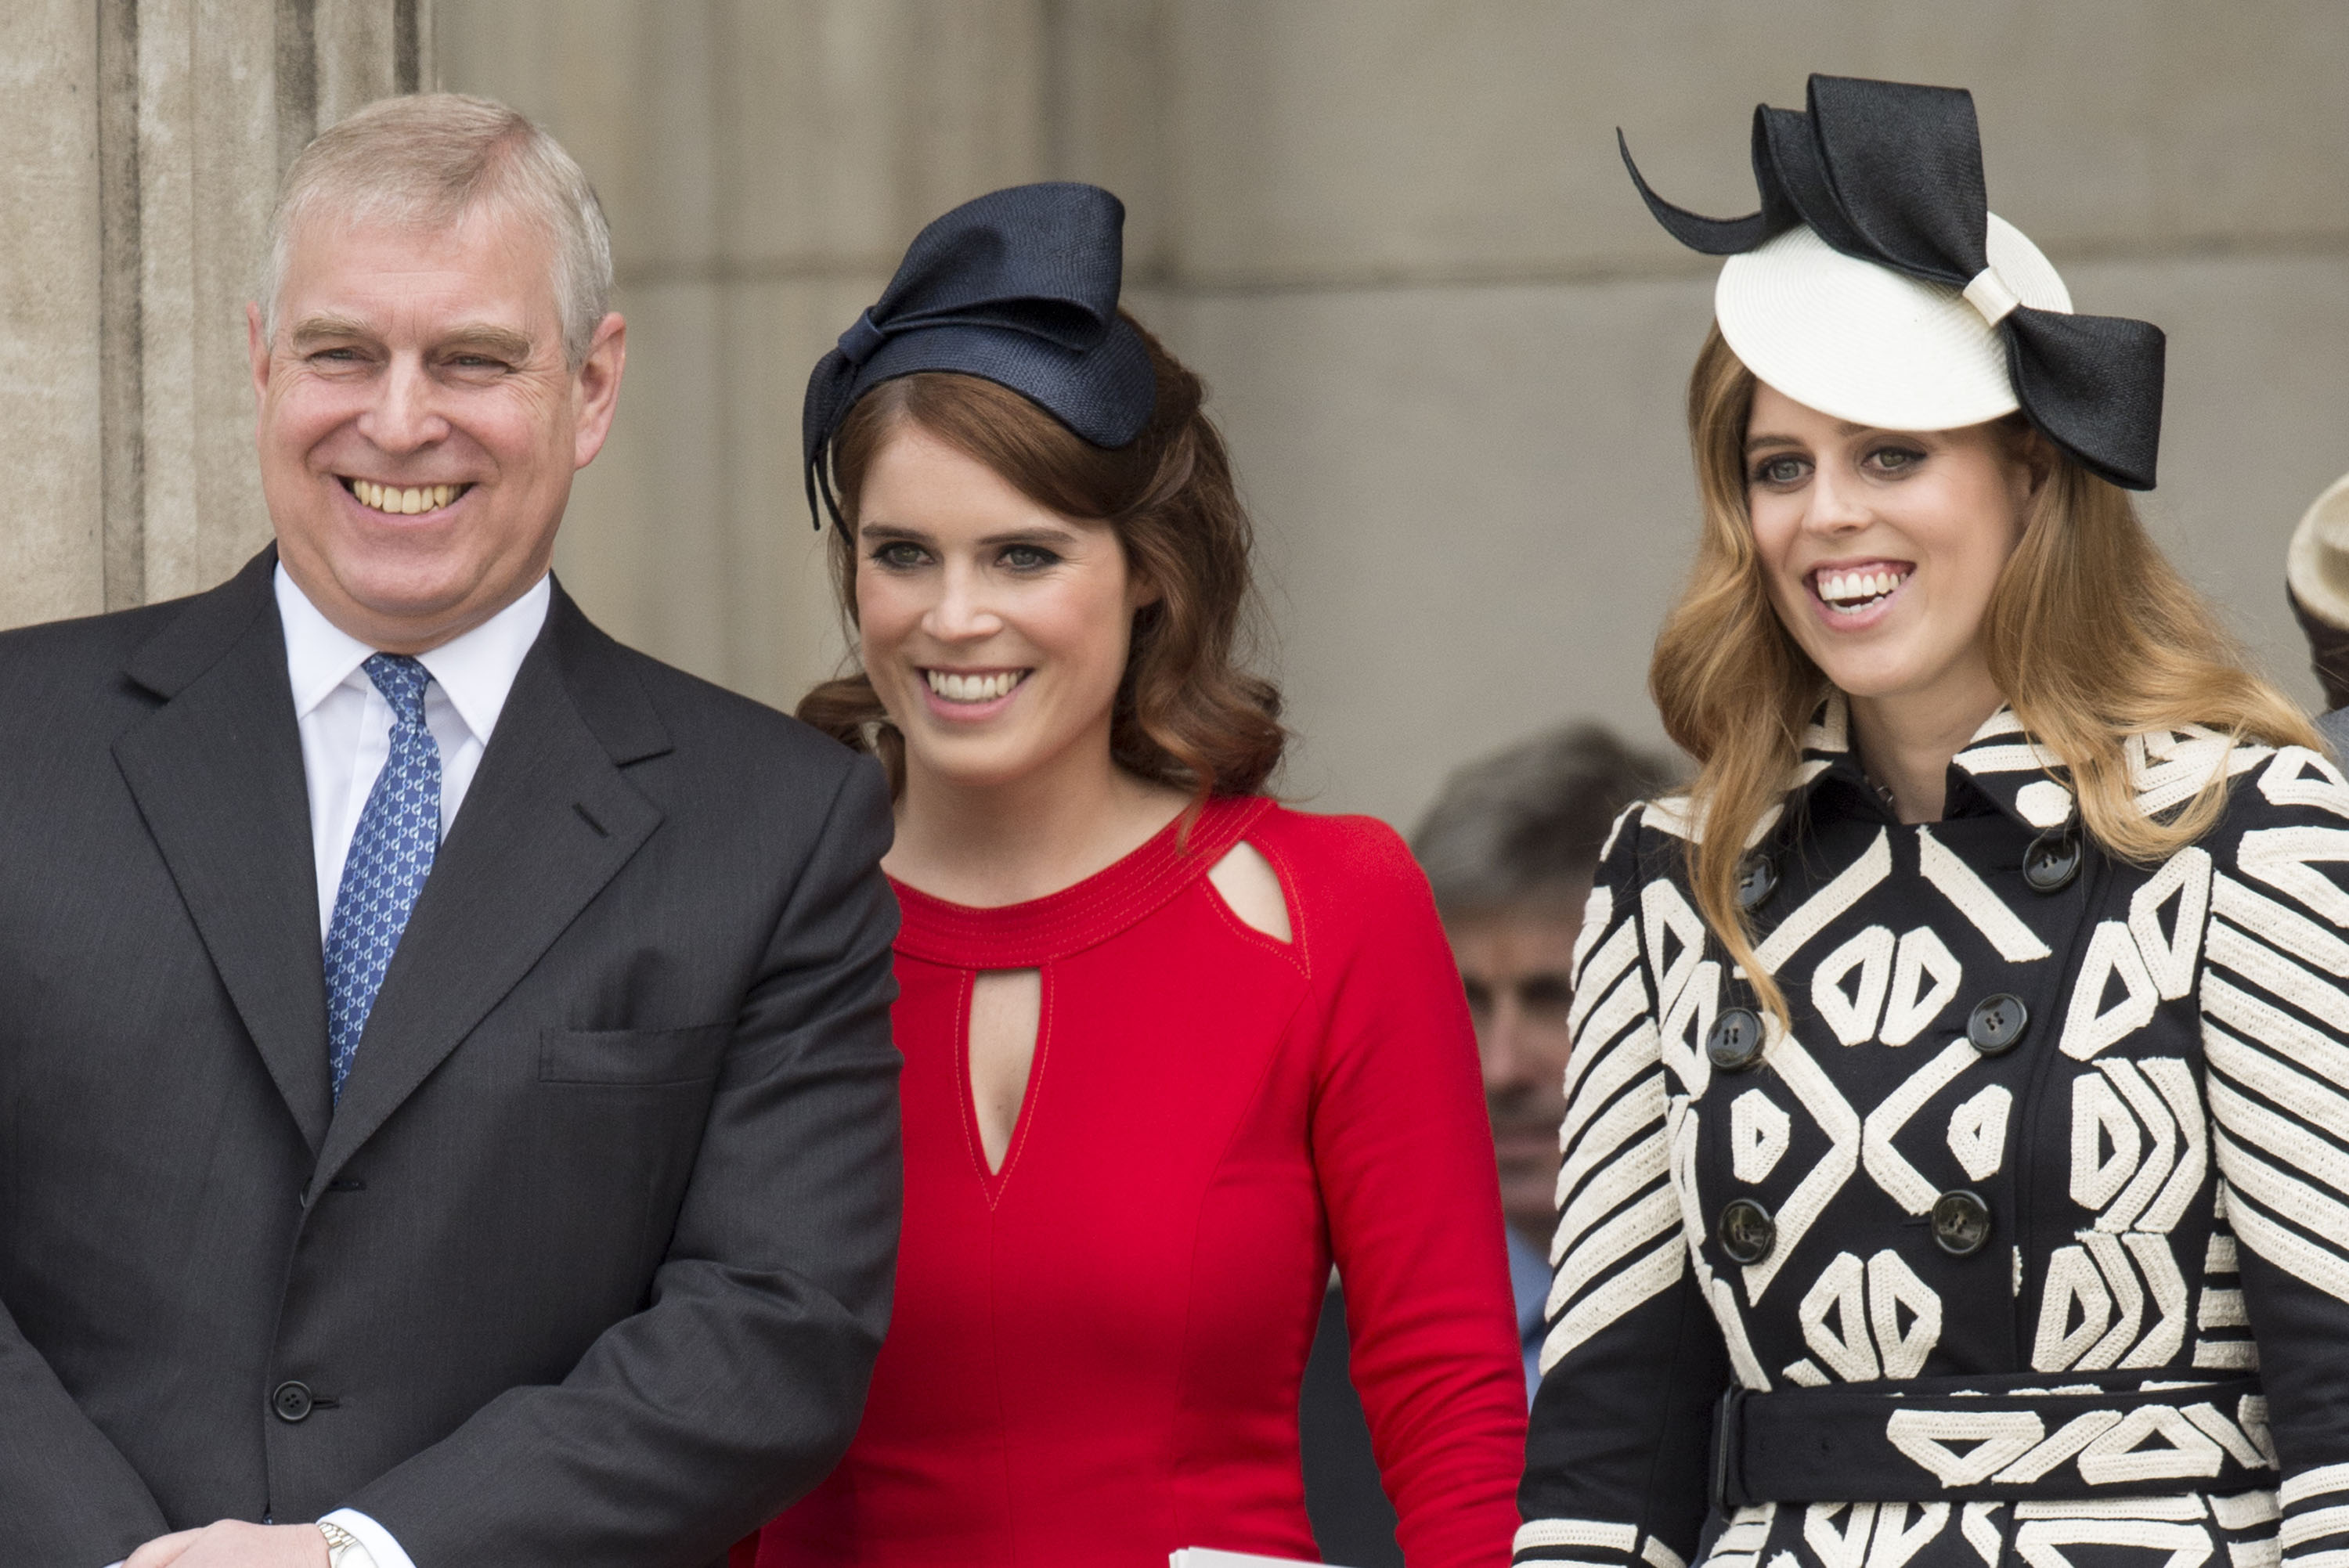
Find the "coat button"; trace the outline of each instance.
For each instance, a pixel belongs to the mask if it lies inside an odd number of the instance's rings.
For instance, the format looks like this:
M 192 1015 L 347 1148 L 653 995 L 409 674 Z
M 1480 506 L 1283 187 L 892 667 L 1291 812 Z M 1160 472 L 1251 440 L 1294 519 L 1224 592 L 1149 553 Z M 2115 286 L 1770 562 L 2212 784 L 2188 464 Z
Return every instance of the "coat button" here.
M 1982 999 L 1972 1010 L 1966 1028 L 1969 1040 L 1982 1056 L 1998 1056 L 2011 1049 L 2021 1038 L 2028 1025 L 2028 1008 L 2020 998 L 2010 994 L 1994 994 Z
M 1741 910 L 1749 911 L 1767 901 L 1778 887 L 1779 874 L 1774 857 L 1756 853 L 1741 862 L 1736 887 L 1736 901 Z
M 1775 1247 L 1775 1222 L 1767 1210 L 1752 1199 L 1741 1198 L 1730 1201 L 1721 1212 L 1717 1234 L 1723 1251 L 1732 1260 L 1743 1264 L 1757 1264 L 1766 1258 Z
M 1761 1019 L 1751 1009 L 1731 1008 L 1720 1013 L 1707 1036 L 1705 1048 L 1712 1066 L 1723 1072 L 1738 1072 L 1749 1068 L 1761 1058 L 1764 1044 L 1764 1031 Z
M 298 1423 L 305 1419 L 312 1412 L 315 1403 L 313 1393 L 306 1385 L 299 1381 L 289 1380 L 279 1385 L 272 1393 L 270 1401 L 273 1411 L 280 1419 L 291 1423 Z
M 1930 1213 L 1934 1243 L 1952 1256 L 1968 1256 L 1981 1250 L 1990 1236 L 1992 1222 L 1988 1204 L 1973 1191 L 1961 1189 L 1943 1192 L 1936 1201 Z
M 2075 880 L 2080 868 L 2082 856 L 2078 841 L 2070 831 L 2059 829 L 2042 833 L 2027 849 L 2023 862 L 2023 872 L 2027 884 L 2035 892 L 2044 894 L 2058 892 Z

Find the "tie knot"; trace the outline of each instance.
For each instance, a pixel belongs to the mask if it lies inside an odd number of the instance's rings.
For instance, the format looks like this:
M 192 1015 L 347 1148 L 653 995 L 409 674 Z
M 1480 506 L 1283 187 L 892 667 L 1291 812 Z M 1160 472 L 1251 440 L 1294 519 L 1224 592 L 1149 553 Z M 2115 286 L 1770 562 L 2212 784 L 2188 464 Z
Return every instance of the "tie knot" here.
M 373 684 L 392 709 L 397 719 L 419 727 L 423 722 L 423 694 L 431 676 L 415 657 L 401 655 L 376 654 L 366 660 L 363 667 Z

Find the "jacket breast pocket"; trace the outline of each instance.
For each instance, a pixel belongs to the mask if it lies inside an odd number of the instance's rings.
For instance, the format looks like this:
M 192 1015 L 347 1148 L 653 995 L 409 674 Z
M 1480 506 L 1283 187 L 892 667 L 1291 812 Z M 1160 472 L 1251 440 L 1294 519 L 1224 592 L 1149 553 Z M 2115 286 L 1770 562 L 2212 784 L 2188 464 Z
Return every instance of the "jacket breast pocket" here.
M 703 1083 L 716 1078 L 734 1026 L 730 1022 L 669 1029 L 618 1030 L 543 1029 L 541 1036 L 538 1076 L 541 1083 L 644 1087 Z

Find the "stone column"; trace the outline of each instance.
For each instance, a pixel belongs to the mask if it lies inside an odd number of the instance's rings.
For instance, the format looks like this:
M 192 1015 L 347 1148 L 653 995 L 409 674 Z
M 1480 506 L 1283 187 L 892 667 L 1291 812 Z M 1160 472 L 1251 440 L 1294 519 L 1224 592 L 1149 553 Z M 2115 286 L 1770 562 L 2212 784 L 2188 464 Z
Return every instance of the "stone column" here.
M 11 0 L 0 17 L 0 470 L 12 478 L 12 512 L 0 535 L 0 625 L 93 613 L 195 592 L 226 577 L 269 533 L 254 463 L 243 307 L 257 287 L 264 233 L 281 172 L 317 129 L 374 98 L 418 88 L 431 77 L 431 0 Z

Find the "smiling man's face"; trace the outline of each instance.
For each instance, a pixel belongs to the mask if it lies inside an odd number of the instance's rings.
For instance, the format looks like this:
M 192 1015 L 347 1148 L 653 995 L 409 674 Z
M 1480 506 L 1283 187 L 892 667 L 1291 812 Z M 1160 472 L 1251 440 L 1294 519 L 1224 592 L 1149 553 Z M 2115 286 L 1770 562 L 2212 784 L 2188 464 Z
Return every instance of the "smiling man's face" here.
M 264 490 L 285 569 L 308 598 L 340 629 L 384 652 L 420 653 L 472 629 L 520 596 L 547 571 L 574 471 L 595 456 L 609 428 L 625 357 L 625 326 L 617 314 L 605 317 L 581 366 L 567 364 L 548 237 L 518 213 L 485 203 L 446 228 L 350 223 L 329 212 L 306 219 L 295 232 L 270 338 L 257 307 L 249 312 L 250 351 L 258 406 L 257 443 Z

